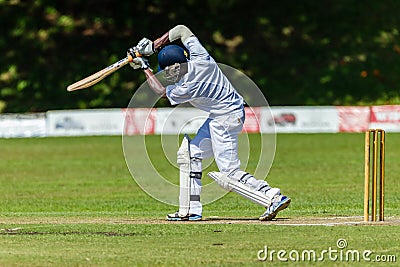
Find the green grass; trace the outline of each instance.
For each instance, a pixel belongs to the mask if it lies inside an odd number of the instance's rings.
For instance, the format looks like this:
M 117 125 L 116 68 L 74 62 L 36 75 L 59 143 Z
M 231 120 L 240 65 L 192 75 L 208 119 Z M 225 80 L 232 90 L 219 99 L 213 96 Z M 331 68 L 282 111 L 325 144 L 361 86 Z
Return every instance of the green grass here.
M 164 224 L 165 213 L 173 211 L 177 208 L 158 202 L 142 192 L 131 177 L 124 159 L 120 137 L 73 137 L 66 138 L 14 139 L 0 139 L 0 230 L 0 266 L 212 266 L 269 265 L 268 261 L 262 263 L 257 260 L 257 252 L 267 246 L 275 250 L 313 250 L 320 251 L 329 247 L 336 248 L 336 242 L 340 237 L 347 240 L 349 249 L 373 250 L 375 254 L 391 254 L 400 256 L 400 226 L 394 224 L 325 226 L 287 226 L 255 223 L 251 220 L 248 224 L 231 224 L 229 220 L 209 223 Z M 321 134 L 277 135 L 276 156 L 268 180 L 271 185 L 279 187 L 293 199 L 291 207 L 277 216 L 290 221 L 302 217 L 311 221 L 320 217 L 349 216 L 362 216 L 364 139 L 362 134 Z M 400 134 L 388 133 L 387 137 L 386 154 L 386 217 L 397 217 L 400 206 L 400 185 L 397 180 L 400 166 Z M 204 217 L 217 216 L 233 218 L 254 219 L 263 211 L 260 207 L 234 194 L 230 193 L 222 199 L 204 207 Z M 167 162 L 161 152 L 159 136 L 148 136 L 146 142 L 153 161 L 161 173 L 171 173 L 172 178 L 177 172 Z M 354 266 L 355 262 L 342 262 L 326 260 L 322 262 L 297 264 L 302 266 L 311 264 L 334 266 Z M 254 169 L 252 157 L 248 166 L 249 170 Z M 257 141 L 258 136 L 250 135 L 250 141 Z M 361 262 L 361 266 L 378 264 Z M 145 173 L 150 171 L 144 168 L 141 172 Z
M 169 224 L 165 225 L 95 225 L 80 224 L 76 225 L 54 225 L 50 226 L 36 225 L 30 225 L 17 235 L 7 235 L 1 237 L 2 247 L 0 255 L 2 265 L 9 265 L 21 266 L 25 265 L 44 266 L 55 265 L 86 266 L 239 266 L 256 265 L 260 263 L 256 253 L 267 245 L 270 249 L 279 250 L 299 250 L 314 250 L 318 253 L 325 249 L 337 249 L 336 241 L 341 238 L 347 239 L 349 249 L 362 251 L 371 249 L 375 254 L 392 255 L 399 252 L 400 247 L 397 241 L 400 237 L 399 231 L 382 227 L 299 227 L 252 225 Z M 326 256 L 326 260 L 315 264 L 334 264 Z M 349 262 L 348 266 L 353 266 L 356 262 Z M 337 262 L 338 267 L 346 262 Z M 303 261 L 302 266 L 310 264 Z M 369 264 L 363 261 L 363 266 Z M 275 262 L 279 262 L 275 255 Z

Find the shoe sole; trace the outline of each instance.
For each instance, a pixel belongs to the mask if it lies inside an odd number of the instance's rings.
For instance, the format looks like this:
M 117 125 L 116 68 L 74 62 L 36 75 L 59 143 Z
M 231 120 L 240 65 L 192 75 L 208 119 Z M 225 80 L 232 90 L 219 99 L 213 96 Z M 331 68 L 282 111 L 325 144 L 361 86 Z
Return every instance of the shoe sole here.
M 189 221 L 189 219 L 187 218 L 168 218 L 167 216 L 166 220 L 169 221 Z
M 167 217 L 166 220 L 169 221 L 198 221 L 202 220 L 202 217 L 196 217 L 192 218 L 188 217 L 183 218 L 179 217 L 175 218 Z
M 260 217 L 259 220 L 262 221 L 269 221 L 275 218 L 278 213 L 279 212 L 287 208 L 289 205 L 291 201 L 291 199 L 289 198 L 279 206 L 274 212 L 270 214 L 265 217 Z

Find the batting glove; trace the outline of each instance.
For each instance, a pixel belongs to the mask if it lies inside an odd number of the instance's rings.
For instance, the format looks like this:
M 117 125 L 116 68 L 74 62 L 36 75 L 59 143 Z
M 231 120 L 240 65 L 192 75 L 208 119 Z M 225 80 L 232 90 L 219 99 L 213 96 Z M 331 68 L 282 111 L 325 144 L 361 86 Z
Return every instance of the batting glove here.
M 142 57 L 138 57 L 137 60 L 140 61 L 141 65 L 141 69 L 148 69 L 150 67 L 149 63 L 147 59 Z
M 149 64 L 148 60 L 142 57 L 135 57 L 137 58 L 133 58 L 132 62 L 129 63 L 132 68 L 136 70 L 137 69 L 145 69 L 149 68 Z
M 149 56 L 153 54 L 154 53 L 153 46 L 153 42 L 150 40 L 146 38 L 141 39 L 136 47 L 137 51 L 142 55 L 145 56 Z

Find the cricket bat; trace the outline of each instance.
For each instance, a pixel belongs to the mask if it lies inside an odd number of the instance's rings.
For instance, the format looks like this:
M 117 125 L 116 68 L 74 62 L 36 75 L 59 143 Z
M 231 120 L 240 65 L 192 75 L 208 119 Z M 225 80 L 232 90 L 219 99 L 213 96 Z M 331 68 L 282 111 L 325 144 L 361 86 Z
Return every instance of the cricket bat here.
M 130 54 L 128 56 L 109 66 L 83 79 L 72 84 L 67 87 L 67 91 L 73 91 L 83 89 L 91 86 L 97 83 L 102 80 L 106 77 L 127 64 L 130 62 L 132 62 L 133 58 Z M 141 56 L 138 52 L 135 56 Z

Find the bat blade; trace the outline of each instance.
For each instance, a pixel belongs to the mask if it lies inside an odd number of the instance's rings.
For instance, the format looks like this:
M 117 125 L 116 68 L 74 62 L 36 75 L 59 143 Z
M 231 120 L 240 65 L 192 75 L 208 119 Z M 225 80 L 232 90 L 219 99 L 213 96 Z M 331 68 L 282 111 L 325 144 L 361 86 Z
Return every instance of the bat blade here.
M 85 78 L 72 84 L 67 87 L 67 91 L 73 91 L 83 89 L 91 86 L 97 83 L 102 80 L 106 77 L 122 67 L 129 63 L 133 59 L 130 55 L 109 66 Z

